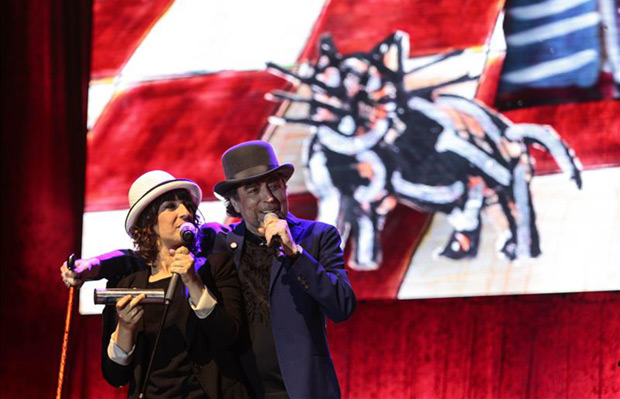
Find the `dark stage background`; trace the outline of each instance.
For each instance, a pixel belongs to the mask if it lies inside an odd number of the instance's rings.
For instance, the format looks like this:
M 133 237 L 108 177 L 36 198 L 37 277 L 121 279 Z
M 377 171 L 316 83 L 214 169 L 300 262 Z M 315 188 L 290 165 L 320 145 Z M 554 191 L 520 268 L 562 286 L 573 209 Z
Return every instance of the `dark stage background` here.
M 2 220 L 1 318 L 0 391 L 1 398 L 49 398 L 55 395 L 67 291 L 58 278 L 60 264 L 68 254 L 80 247 L 86 144 L 86 95 L 88 82 L 91 2 L 25 0 L 1 3 L 2 70 Z M 602 293 L 397 301 L 362 301 L 352 319 L 340 325 L 328 325 L 332 350 L 344 398 L 620 398 L 620 294 Z M 100 316 L 76 317 L 71 338 L 69 366 L 65 398 L 123 398 L 126 392 L 110 388 L 99 375 Z

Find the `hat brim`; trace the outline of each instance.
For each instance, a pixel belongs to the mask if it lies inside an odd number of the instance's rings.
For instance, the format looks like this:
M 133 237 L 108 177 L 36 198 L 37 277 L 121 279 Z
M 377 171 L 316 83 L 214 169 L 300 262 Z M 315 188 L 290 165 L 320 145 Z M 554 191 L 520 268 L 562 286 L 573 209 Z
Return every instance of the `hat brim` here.
M 236 188 L 275 174 L 282 176 L 287 182 L 294 172 L 295 168 L 292 164 L 283 164 L 278 167 L 262 173 L 248 177 L 237 179 L 233 179 L 222 181 L 216 184 L 215 185 L 213 191 L 217 198 L 226 199 L 230 196 L 232 190 Z
M 145 193 L 141 198 L 137 200 L 128 212 L 125 223 L 125 229 L 128 234 L 145 208 L 153 202 L 158 197 L 168 192 L 179 189 L 183 189 L 189 192 L 195 206 L 198 207 L 202 199 L 202 192 L 199 186 L 191 180 L 187 179 L 176 179 L 164 182 L 154 187 Z

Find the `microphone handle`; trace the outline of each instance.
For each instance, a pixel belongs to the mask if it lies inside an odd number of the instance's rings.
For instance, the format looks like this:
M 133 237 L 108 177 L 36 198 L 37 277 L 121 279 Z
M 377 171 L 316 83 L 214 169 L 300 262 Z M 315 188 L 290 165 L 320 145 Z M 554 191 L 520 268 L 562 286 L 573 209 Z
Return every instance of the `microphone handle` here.
M 283 248 L 281 238 L 278 236 L 273 236 L 271 239 L 269 247 L 274 251 L 274 253 L 275 257 L 281 260 L 285 259 L 286 258 L 286 254 Z
M 283 259 L 286 255 L 282 247 L 282 238 L 278 235 L 276 235 L 271 237 L 270 241 L 268 246 L 274 250 L 274 255 L 279 259 Z M 276 214 L 272 212 L 266 214 L 264 218 L 263 223 L 264 224 L 268 222 L 275 221 L 273 222 L 280 220 Z
M 272 236 L 270 242 L 269 247 L 276 249 L 279 249 L 282 245 L 282 241 L 280 237 L 281 236 Z
M 169 305 L 172 301 L 176 287 L 177 284 L 180 277 L 181 276 L 177 273 L 172 273 L 172 276 L 167 289 L 164 299 L 164 303 Z
M 68 256 L 67 263 L 67 268 L 72 271 L 75 270 L 75 255 L 76 254 L 72 253 Z

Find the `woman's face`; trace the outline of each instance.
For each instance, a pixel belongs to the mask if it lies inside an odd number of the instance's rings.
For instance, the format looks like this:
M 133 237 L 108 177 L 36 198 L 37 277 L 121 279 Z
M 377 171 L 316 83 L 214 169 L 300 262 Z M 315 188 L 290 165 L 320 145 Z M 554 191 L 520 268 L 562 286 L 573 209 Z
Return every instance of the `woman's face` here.
M 181 199 L 175 198 L 163 201 L 159 207 L 157 223 L 154 229 L 158 235 L 161 246 L 165 248 L 174 249 L 184 245 L 180 235 L 180 228 L 182 224 L 193 221 L 193 216 Z

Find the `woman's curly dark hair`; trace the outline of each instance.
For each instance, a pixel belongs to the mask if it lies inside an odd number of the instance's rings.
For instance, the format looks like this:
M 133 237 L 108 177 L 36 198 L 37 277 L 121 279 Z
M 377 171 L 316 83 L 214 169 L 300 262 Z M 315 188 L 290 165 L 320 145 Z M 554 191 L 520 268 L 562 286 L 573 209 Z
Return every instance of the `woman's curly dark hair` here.
M 153 265 L 157 259 L 160 249 L 158 242 L 158 235 L 155 231 L 155 226 L 157 225 L 160 205 L 164 202 L 170 200 L 181 200 L 184 205 L 193 216 L 192 223 L 198 227 L 200 219 L 197 213 L 197 208 L 194 204 L 190 194 L 185 189 L 178 189 L 166 193 L 158 197 L 148 205 L 138 218 L 135 224 L 130 230 L 129 235 L 133 240 L 137 255 L 144 259 L 150 267 Z

